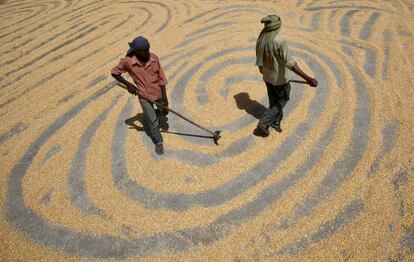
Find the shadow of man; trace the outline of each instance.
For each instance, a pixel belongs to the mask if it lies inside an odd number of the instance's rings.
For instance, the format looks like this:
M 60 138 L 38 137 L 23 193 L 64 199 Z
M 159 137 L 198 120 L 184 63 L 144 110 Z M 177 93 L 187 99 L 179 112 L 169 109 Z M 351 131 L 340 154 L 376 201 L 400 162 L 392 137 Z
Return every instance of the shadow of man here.
M 264 113 L 267 108 L 261 104 L 257 101 L 250 99 L 249 94 L 245 92 L 244 92 L 237 94 L 234 96 L 238 109 L 243 110 L 257 119 L 260 120 Z M 254 136 L 265 137 L 269 134 L 267 134 L 263 132 L 258 128 L 256 128 L 253 132 Z M 281 132 L 281 129 L 276 131 Z
M 236 102 L 237 107 L 241 110 L 245 110 L 247 113 L 251 115 L 257 119 L 260 119 L 264 113 L 266 109 L 266 107 L 261 104 L 257 101 L 255 100 L 251 100 L 248 93 L 244 92 L 234 95 L 234 98 Z
M 143 120 L 144 114 L 142 113 L 138 113 L 137 115 L 125 120 L 125 124 L 129 125 L 132 128 L 130 129 L 135 129 L 140 132 L 144 131 L 143 126 Z M 160 116 L 159 118 L 160 122 L 160 127 L 161 131 L 168 131 L 169 127 L 168 121 L 168 117 L 164 116 Z M 139 122 L 141 126 L 139 126 L 134 122 Z
M 143 113 L 141 113 L 137 114 L 137 115 L 125 120 L 125 124 L 129 125 L 131 128 L 129 129 L 135 129 L 140 132 L 145 130 L 141 127 L 142 125 L 143 127 Z M 136 121 L 140 122 L 141 125 L 141 126 L 139 126 L 135 124 Z

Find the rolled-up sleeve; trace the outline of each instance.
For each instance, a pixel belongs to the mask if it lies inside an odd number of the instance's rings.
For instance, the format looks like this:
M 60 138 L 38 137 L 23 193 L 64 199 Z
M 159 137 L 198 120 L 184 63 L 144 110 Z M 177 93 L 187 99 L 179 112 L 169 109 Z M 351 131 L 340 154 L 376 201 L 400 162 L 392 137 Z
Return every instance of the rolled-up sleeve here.
M 293 67 L 297 64 L 295 60 L 292 59 L 289 55 L 288 49 L 288 45 L 287 45 L 286 41 L 283 41 L 280 46 L 279 50 L 279 54 L 283 61 L 284 61 L 285 65 L 288 69 L 292 70 Z
M 126 72 L 126 65 L 124 59 L 121 59 L 118 65 L 113 68 L 112 67 L 111 74 L 114 75 L 120 75 L 125 72 Z
M 165 74 L 162 68 L 158 58 L 157 59 L 157 65 L 159 68 L 158 73 L 159 85 L 161 86 L 165 86 L 169 83 L 168 82 L 166 78 Z

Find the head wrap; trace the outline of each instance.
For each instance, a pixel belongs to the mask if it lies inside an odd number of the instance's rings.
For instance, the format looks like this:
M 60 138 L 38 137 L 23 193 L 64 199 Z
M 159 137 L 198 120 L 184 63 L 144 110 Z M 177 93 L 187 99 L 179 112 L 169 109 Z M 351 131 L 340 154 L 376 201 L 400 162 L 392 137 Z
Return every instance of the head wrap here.
M 274 48 L 274 39 L 278 34 L 280 30 L 281 26 L 281 18 L 276 15 L 269 15 L 261 19 L 261 23 L 264 23 L 264 27 L 259 36 L 256 43 L 256 65 L 260 67 L 269 67 L 273 63 L 271 53 Z
M 129 56 L 133 54 L 137 51 L 143 50 L 147 50 L 150 48 L 150 44 L 148 40 L 144 37 L 142 36 L 138 36 L 130 43 L 129 44 L 130 47 L 127 53 L 127 56 Z

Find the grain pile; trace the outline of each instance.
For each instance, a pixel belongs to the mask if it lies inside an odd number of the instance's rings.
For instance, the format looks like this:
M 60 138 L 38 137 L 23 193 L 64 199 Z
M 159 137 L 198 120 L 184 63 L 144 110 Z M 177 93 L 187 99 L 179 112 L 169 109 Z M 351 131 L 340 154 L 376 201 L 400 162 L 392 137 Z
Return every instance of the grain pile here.
M 11 1 L 0 1 L 1 28 L 0 33 L 0 186 L 1 260 L 74 261 L 93 259 L 114 259 L 160 261 L 380 260 L 412 260 L 414 248 L 414 198 L 413 93 L 414 29 L 413 2 L 408 0 L 323 1 L 109 1 Z M 169 132 L 163 133 L 166 151 L 162 157 L 157 156 L 149 139 L 142 131 L 141 110 L 136 99 L 115 84 L 109 72 L 125 53 L 129 41 L 138 35 L 144 35 L 151 41 L 151 50 L 159 56 L 169 81 L 168 94 L 172 108 L 211 129 L 224 131 L 219 146 L 215 146 L 208 135 L 173 115 L 168 115 Z M 319 80 L 319 88 L 294 84 L 280 133 L 273 131 L 268 138 L 255 137 L 252 133 L 267 103 L 265 87 L 254 64 L 255 40 L 261 29 L 260 19 L 270 13 L 276 13 L 283 18 L 282 34 L 289 43 L 291 52 L 301 67 Z

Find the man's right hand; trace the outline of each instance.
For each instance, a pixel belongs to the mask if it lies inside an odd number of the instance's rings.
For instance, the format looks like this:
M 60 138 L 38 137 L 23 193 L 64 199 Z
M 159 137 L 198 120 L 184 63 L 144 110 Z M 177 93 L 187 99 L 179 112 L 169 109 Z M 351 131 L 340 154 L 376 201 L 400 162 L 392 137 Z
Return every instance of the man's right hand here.
M 127 87 L 128 92 L 134 95 L 137 95 L 136 89 L 134 85 L 132 84 L 128 84 Z

